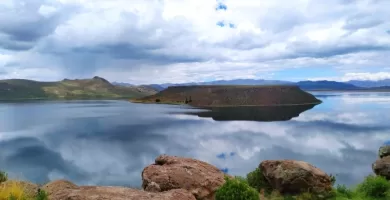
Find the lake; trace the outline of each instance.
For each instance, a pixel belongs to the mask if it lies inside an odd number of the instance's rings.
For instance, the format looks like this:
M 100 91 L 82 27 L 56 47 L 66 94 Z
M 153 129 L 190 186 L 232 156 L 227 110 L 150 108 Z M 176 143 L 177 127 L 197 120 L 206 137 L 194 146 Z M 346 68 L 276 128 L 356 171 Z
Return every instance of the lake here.
M 228 111 L 235 114 L 214 114 L 195 109 L 190 109 L 185 106 L 135 104 L 124 101 L 59 101 L 51 102 L 45 101 L 6 103 L 0 103 L 0 169 L 8 172 L 11 177 L 30 180 L 39 183 L 44 183 L 50 180 L 64 178 L 81 185 L 116 185 L 141 187 L 141 173 L 144 167 L 152 163 L 159 154 L 165 154 L 189 157 L 199 159 L 215 165 L 233 175 L 245 175 L 256 168 L 263 159 L 294 159 L 306 161 L 322 169 L 326 172 L 337 175 L 337 184 L 355 185 L 372 172 L 371 165 L 377 158 L 377 153 L 379 146 L 390 139 L 390 93 L 376 93 L 316 92 L 315 95 L 324 102 L 313 107 L 270 110 L 264 109 L 249 114 L 238 111 Z

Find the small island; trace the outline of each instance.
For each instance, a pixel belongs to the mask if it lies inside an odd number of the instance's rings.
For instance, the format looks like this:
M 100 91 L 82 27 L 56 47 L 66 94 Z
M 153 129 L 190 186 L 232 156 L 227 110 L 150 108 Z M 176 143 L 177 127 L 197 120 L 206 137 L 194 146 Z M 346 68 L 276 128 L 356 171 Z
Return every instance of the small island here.
M 156 94 L 136 99 L 131 101 L 135 103 L 151 103 L 174 104 L 187 104 L 196 107 L 204 108 L 217 107 L 246 106 L 267 106 L 290 105 L 315 105 L 321 103 L 321 101 L 313 96 L 313 95 L 302 90 L 298 86 L 284 85 L 261 86 L 245 85 L 213 85 L 211 86 L 203 85 L 201 86 L 172 86 Z

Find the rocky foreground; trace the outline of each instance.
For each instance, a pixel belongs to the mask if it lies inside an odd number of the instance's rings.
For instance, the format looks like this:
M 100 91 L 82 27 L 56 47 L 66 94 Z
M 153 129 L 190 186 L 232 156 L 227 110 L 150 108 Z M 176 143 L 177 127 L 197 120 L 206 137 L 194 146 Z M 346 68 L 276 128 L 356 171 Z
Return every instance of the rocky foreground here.
M 390 145 L 387 145 L 380 147 L 378 154 L 379 154 L 379 159 L 378 159 L 372 164 L 372 168 L 375 174 L 385 177 L 386 177 L 386 179 L 390 180 Z
M 99 186 L 78 186 L 66 180 L 57 180 L 40 187 L 32 183 L 17 181 L 23 185 L 27 195 L 33 195 L 40 189 L 46 191 L 50 200 L 149 200 L 214 200 L 217 189 L 225 183 L 224 177 L 228 176 L 234 178 L 225 174 L 218 168 L 205 162 L 194 159 L 165 155 L 160 155 L 155 159 L 155 163 L 145 167 L 141 175 L 143 181 L 142 186 L 142 190 L 123 187 Z M 325 193 L 332 190 L 332 178 L 320 169 L 306 162 L 293 160 L 265 160 L 260 163 L 258 167 L 273 191 L 277 191 L 281 194 L 299 194 L 303 192 L 321 193 Z M 383 146 L 379 152 L 379 159 L 373 165 L 373 171 L 378 175 L 390 178 L 390 146 Z M 14 182 L 12 180 L 1 183 L 0 186 L 5 186 Z

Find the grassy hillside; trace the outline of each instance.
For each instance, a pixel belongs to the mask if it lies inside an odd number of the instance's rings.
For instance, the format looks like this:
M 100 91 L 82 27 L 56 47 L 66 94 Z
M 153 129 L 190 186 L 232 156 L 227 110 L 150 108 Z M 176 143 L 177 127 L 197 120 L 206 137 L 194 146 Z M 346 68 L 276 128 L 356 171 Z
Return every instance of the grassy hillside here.
M 110 99 L 133 98 L 138 98 L 157 93 L 154 89 L 146 87 L 134 86 L 129 87 L 119 86 L 115 86 L 104 79 L 99 77 L 95 77 L 91 79 L 84 79 L 74 80 L 64 79 L 63 81 L 55 82 L 42 82 L 20 79 L 0 80 L 0 100 L 15 100 L 38 99 Z
M 178 104 L 187 102 L 188 104 L 199 107 L 233 106 L 247 106 L 280 105 L 303 104 L 314 104 L 322 102 L 312 95 L 303 91 L 296 86 L 246 86 L 242 85 L 232 86 L 224 85 L 226 86 L 176 86 L 170 87 L 154 95 L 153 95 L 138 99 L 136 102 L 149 103 L 176 103 Z

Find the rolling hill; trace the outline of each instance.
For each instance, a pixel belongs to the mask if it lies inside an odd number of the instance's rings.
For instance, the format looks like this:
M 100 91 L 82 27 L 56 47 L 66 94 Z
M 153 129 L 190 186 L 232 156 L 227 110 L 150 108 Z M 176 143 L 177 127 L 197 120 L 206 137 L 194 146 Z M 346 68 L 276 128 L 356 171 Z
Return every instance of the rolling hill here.
M 21 79 L 16 79 L 0 80 L 0 100 L 18 100 L 41 99 L 119 99 L 138 98 L 154 94 L 157 92 L 155 89 L 144 86 L 131 86 L 127 87 L 114 85 L 102 78 L 97 76 L 91 79 L 80 79 L 72 80 L 66 79 L 56 82 L 43 82 Z

